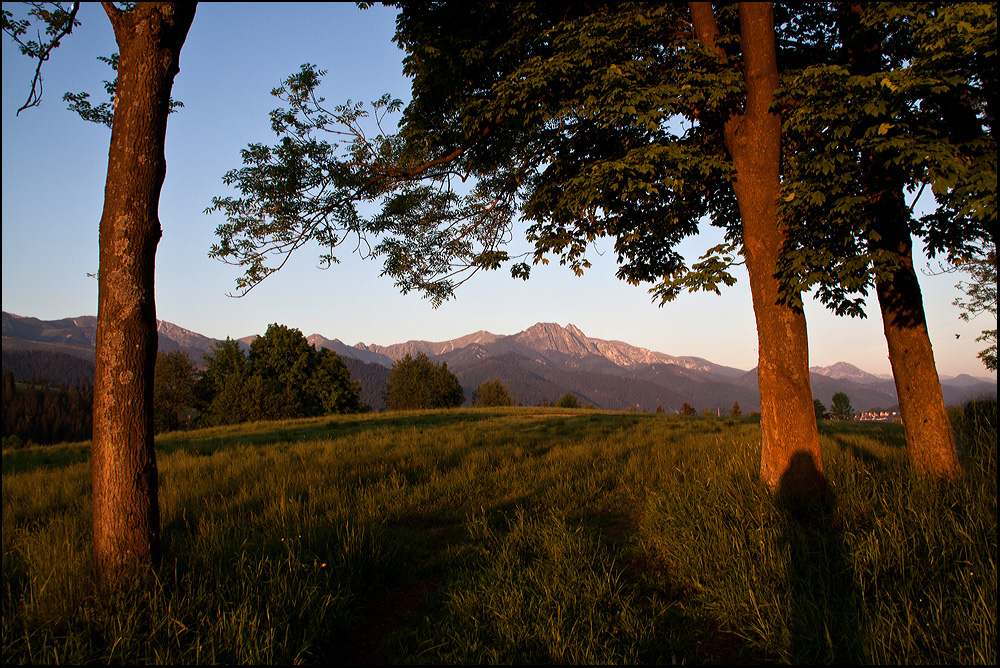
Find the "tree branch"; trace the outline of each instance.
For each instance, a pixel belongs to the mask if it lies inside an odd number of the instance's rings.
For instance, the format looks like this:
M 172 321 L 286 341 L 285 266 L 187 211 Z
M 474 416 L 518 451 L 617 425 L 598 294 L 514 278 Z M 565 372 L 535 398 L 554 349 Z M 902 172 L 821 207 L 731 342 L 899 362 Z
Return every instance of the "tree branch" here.
M 46 21 L 49 26 L 46 32 L 51 32 L 54 36 L 46 45 L 31 43 L 25 44 L 17 37 L 27 28 L 27 21 L 19 31 L 17 25 L 9 23 L 6 16 L 10 15 L 5 11 L 3 29 L 20 45 L 22 54 L 37 58 L 38 62 L 32 81 L 31 90 L 25 103 L 17 110 L 16 115 L 28 108 L 38 106 L 41 102 L 43 86 L 40 72 L 43 64 L 49 57 L 51 51 L 59 45 L 61 39 L 72 32 L 74 26 L 80 24 L 75 20 L 80 6 L 80 2 L 75 2 L 68 15 L 58 23 L 53 23 L 59 14 L 46 12 L 37 4 L 31 13 Z

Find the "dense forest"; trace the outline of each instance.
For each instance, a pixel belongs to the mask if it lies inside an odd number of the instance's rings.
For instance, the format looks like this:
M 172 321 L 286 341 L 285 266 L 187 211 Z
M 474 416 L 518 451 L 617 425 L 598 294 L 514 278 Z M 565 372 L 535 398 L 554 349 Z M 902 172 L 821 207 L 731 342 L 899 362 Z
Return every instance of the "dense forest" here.
M 3 382 L 2 398 L 3 404 L 3 448 L 18 447 L 30 444 L 47 444 L 71 441 L 90 440 L 92 433 L 93 384 L 80 382 L 74 385 L 62 382 L 53 387 L 47 379 L 36 377 L 25 383 L 16 382 L 14 373 L 5 369 L 2 374 Z
M 93 384 L 94 378 L 94 363 L 66 353 L 43 350 L 4 350 L 2 352 L 2 370 L 11 372 L 17 380 L 28 382 L 31 378 L 39 379 L 43 378 L 55 385 L 62 383 L 73 385 L 80 383 Z

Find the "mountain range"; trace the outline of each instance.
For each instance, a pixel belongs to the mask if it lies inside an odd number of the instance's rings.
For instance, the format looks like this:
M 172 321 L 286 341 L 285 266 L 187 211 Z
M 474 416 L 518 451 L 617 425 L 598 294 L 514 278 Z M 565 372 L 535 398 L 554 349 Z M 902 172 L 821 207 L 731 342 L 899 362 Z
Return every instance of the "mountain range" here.
M 756 370 L 740 370 L 696 357 L 673 356 L 621 342 L 591 338 L 572 324 L 538 323 L 511 336 L 481 331 L 440 343 L 416 340 L 384 346 L 360 343 L 351 345 L 316 334 L 306 337 L 312 345 L 336 351 L 363 387 L 363 399 L 378 410 L 382 405 L 382 391 L 393 363 L 406 355 L 425 354 L 437 363 L 445 362 L 471 396 L 473 390 L 487 380 L 500 379 L 517 401 L 527 406 L 555 400 L 568 392 L 599 408 L 678 411 L 685 401 L 700 411 L 707 409 L 727 414 L 735 401 L 745 413 L 760 409 Z M 40 350 L 71 355 L 93 363 L 97 318 L 89 316 L 49 321 L 2 312 L 4 368 L 11 364 L 8 351 Z M 844 361 L 827 367 L 811 368 L 813 395 L 829 406 L 834 393 L 845 392 L 856 410 L 890 409 L 898 403 L 892 378 L 870 374 Z M 217 341 L 165 321 L 158 321 L 159 349 L 165 352 L 183 350 L 198 364 Z M 975 397 L 996 394 L 996 382 L 964 375 L 941 380 L 946 402 L 955 406 Z M 255 336 L 239 340 L 248 347 Z

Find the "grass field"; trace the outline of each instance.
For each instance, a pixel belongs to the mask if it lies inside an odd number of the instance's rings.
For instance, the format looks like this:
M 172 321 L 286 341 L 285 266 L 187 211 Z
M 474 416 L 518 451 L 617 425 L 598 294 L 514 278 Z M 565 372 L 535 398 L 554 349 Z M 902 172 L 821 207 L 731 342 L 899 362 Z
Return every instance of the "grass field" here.
M 79 444 L 3 452 L 3 663 L 383 663 L 752 663 L 763 662 L 996 663 L 996 404 L 976 416 L 953 412 L 966 474 L 959 482 L 937 484 L 910 478 L 899 425 L 823 422 L 820 427 L 824 467 L 837 497 L 835 506 L 802 522 L 775 505 L 757 484 L 761 436 L 755 421 L 550 409 L 463 410 L 334 417 L 173 433 L 157 438 L 164 555 L 161 567 L 111 591 L 95 592 L 90 577 L 89 447 Z

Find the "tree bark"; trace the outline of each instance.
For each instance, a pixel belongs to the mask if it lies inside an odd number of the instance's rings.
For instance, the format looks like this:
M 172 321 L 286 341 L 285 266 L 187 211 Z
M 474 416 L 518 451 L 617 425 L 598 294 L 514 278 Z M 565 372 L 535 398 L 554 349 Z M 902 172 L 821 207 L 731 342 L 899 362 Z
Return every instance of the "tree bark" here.
M 139 3 L 128 12 L 103 3 L 113 27 L 120 55 L 104 204 L 99 233 L 100 262 L 94 410 L 94 428 L 91 467 L 93 506 L 94 565 L 100 582 L 159 560 L 160 536 L 157 471 L 153 441 L 153 382 L 157 345 L 154 285 L 155 250 L 161 234 L 157 204 L 165 174 L 164 145 L 171 87 L 178 68 L 179 54 L 194 16 L 194 3 Z
M 883 231 L 878 245 L 893 254 L 899 263 L 888 278 L 875 282 L 906 440 L 908 457 L 912 468 L 918 473 L 935 477 L 953 477 L 962 474 L 926 324 L 921 293 L 912 259 L 912 245 L 909 232 L 905 228 Z
M 761 400 L 762 453 L 761 478 L 765 485 L 778 496 L 797 503 L 805 501 L 821 502 L 828 492 L 822 468 L 815 411 L 809 375 L 807 330 L 803 311 L 779 303 L 779 286 L 774 272 L 785 239 L 775 220 L 780 182 L 781 118 L 768 110 L 778 83 L 772 3 L 739 3 L 739 13 L 746 91 L 746 102 L 743 114 L 730 117 L 724 127 L 725 144 L 735 165 L 736 177 L 733 185 L 742 220 L 744 251 L 750 282 L 758 336 L 758 377 Z M 718 31 L 710 3 L 690 3 L 697 39 L 723 57 L 722 49 L 715 44 Z
M 953 477 L 962 473 L 935 363 L 922 303 L 922 296 L 912 258 L 912 241 L 908 225 L 910 214 L 904 195 L 905 178 L 896 168 L 884 162 L 876 163 L 869 150 L 861 154 L 861 184 L 866 200 L 866 219 L 875 235 L 870 235 L 868 244 L 876 263 L 884 263 L 886 269 L 875 266 L 875 283 L 906 439 L 908 456 L 912 468 L 919 473 L 939 477 Z M 881 39 L 861 24 L 861 5 L 854 3 L 841 8 L 840 29 L 847 59 L 859 74 L 867 76 L 879 72 L 882 66 Z

